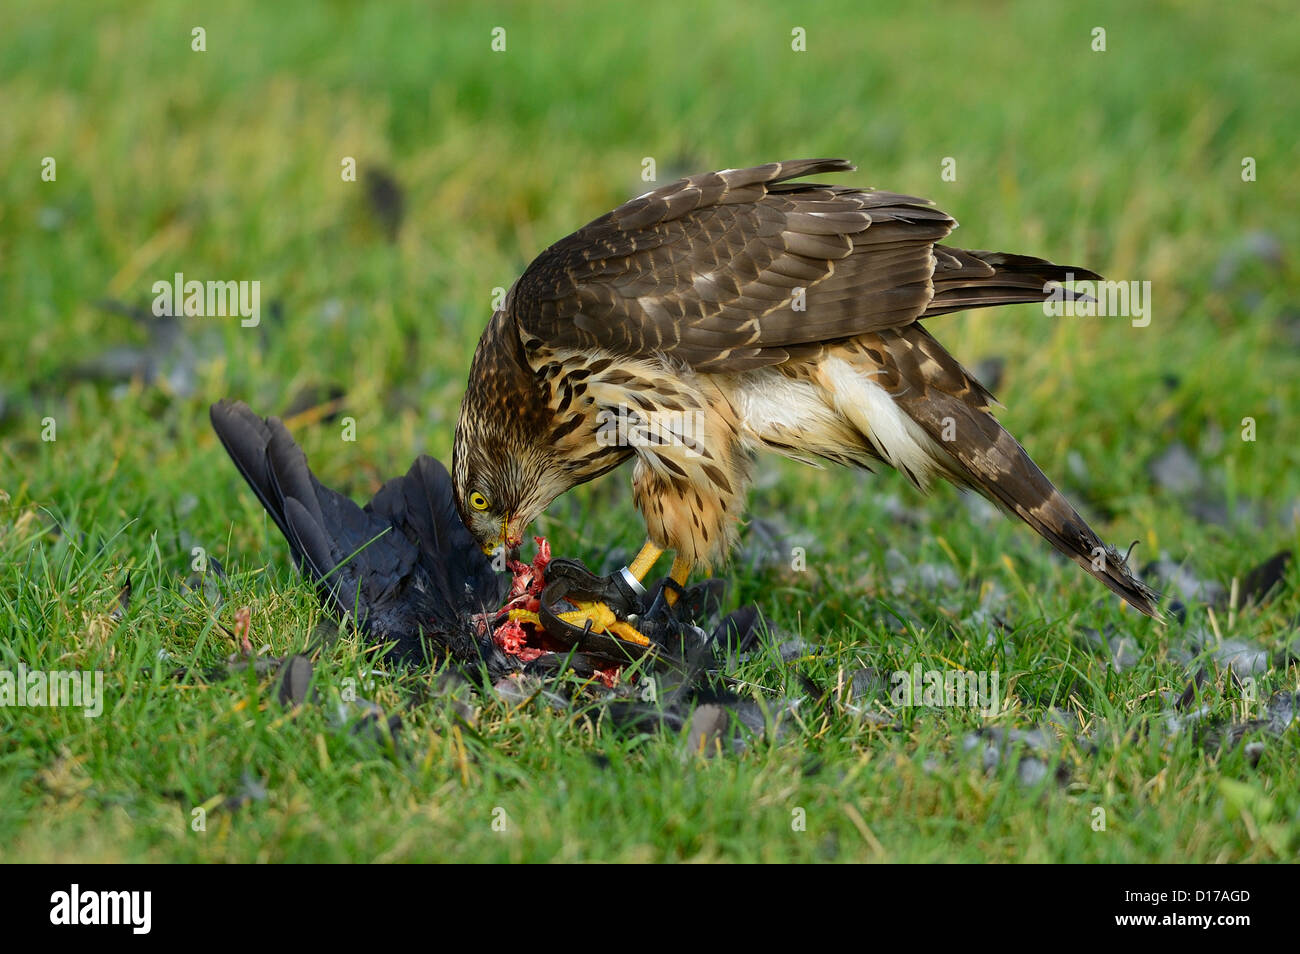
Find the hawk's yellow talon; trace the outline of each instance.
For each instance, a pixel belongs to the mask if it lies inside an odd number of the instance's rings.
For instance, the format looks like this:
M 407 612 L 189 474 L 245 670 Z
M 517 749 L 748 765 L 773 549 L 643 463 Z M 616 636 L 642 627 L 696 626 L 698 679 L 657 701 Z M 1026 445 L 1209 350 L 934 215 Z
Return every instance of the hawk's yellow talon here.
M 603 602 L 575 601 L 576 610 L 557 614 L 557 618 L 566 623 L 579 628 L 584 627 L 590 622 L 592 632 L 600 634 L 610 633 L 626 641 L 643 646 L 649 646 L 651 641 L 629 624 L 619 620 L 611 608 Z
M 644 646 L 650 646 L 650 640 L 626 622 L 619 621 L 609 625 L 609 631 L 625 641 Z
M 579 607 L 575 610 L 557 614 L 557 618 L 568 624 L 581 627 L 590 621 L 593 632 L 605 632 L 611 624 L 617 622 L 617 618 L 613 611 L 604 603 L 596 602 L 578 601 L 574 600 L 574 605 Z

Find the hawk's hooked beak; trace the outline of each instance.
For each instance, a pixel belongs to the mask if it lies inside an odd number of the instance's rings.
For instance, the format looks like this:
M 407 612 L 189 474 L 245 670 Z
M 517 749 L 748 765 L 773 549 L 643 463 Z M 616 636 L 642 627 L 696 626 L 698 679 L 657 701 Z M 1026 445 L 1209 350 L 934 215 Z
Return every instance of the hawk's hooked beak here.
M 505 547 L 516 554 L 522 543 L 523 532 L 524 528 L 516 524 L 518 514 L 511 514 L 503 525 L 502 538 Z
M 518 530 L 512 530 L 511 525 L 514 515 L 502 523 L 501 531 L 497 538 L 481 545 L 484 555 L 493 556 L 504 550 L 507 559 L 514 560 L 518 558 L 518 552 L 522 541 L 521 534 Z

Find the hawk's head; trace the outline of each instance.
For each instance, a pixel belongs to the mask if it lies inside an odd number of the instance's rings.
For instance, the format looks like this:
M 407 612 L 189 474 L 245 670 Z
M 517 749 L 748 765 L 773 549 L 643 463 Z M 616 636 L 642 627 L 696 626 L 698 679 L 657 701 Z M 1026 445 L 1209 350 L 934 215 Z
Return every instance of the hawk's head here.
M 502 545 L 508 550 L 518 547 L 527 528 L 554 499 L 577 483 L 551 442 L 552 418 L 545 392 L 523 357 L 517 336 L 503 312 L 495 314 L 476 349 L 456 431 L 453 454 L 454 497 L 462 519 L 487 553 Z

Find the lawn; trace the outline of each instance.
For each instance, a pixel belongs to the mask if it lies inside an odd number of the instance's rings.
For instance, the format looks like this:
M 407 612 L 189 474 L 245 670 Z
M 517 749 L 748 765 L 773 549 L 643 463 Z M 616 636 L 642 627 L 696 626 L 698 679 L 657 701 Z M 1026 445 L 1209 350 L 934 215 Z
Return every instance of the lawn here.
M 1294 723 L 1223 740 L 1222 725 L 1256 717 L 1297 685 L 1298 568 L 1253 601 L 1248 571 L 1300 541 L 1300 221 L 1300 23 L 1284 3 L 910 4 L 654 4 L 10 3 L 0 50 L 0 668 L 102 672 L 104 711 L 0 705 L 0 861 L 1286 861 L 1300 854 L 1300 733 Z M 773 714 L 767 730 L 707 758 L 687 731 L 640 735 L 615 728 L 594 708 L 433 693 L 434 673 L 383 668 L 350 633 L 315 656 L 316 684 L 327 701 L 353 689 L 403 721 L 392 739 L 356 730 L 332 703 L 282 708 L 270 677 L 172 678 L 177 667 L 216 667 L 235 649 L 224 630 L 247 605 L 254 646 L 272 657 L 307 650 L 324 617 L 281 538 L 212 435 L 206 407 L 226 396 L 287 419 L 321 481 L 363 500 L 422 452 L 447 461 L 470 358 L 495 296 L 548 244 L 647 187 L 647 158 L 660 183 L 694 172 L 823 154 L 850 158 L 860 169 L 837 180 L 928 196 L 963 223 L 955 243 L 1045 256 L 1151 286 L 1149 324 L 1118 317 L 1049 317 L 1032 305 L 941 317 L 928 326 L 1005 404 L 1001 419 L 1101 532 L 1186 609 L 1163 626 L 1134 613 L 1023 527 L 947 487 L 923 499 L 901 478 L 762 460 L 726 604 L 758 603 L 772 633 L 735 672 Z M 624 470 L 560 498 L 538 527 L 556 550 L 602 569 L 622 564 L 643 536 Z M 154 282 L 186 278 L 260 282 L 260 319 L 151 317 Z M 999 711 L 895 703 L 889 676 L 914 668 L 998 674 Z M 1197 698 L 1174 706 L 1199 671 Z

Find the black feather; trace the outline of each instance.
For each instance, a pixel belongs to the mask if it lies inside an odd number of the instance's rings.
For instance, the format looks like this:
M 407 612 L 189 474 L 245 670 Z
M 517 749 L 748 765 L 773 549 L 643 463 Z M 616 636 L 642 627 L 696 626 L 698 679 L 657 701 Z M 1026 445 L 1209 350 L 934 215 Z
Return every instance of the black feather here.
M 490 641 L 472 630 L 471 615 L 499 606 L 506 587 L 459 518 L 454 506 L 451 479 L 444 465 L 426 456 L 419 457 L 404 476 L 389 480 L 365 508 L 321 484 L 310 471 L 305 455 L 277 418 L 261 418 L 240 402 L 221 401 L 211 407 L 211 421 L 224 447 L 290 545 L 295 564 L 315 583 L 324 603 L 336 617 L 352 616 L 372 644 L 391 644 L 393 655 L 406 659 L 450 657 L 469 666 L 486 665 L 493 678 L 515 668 Z

